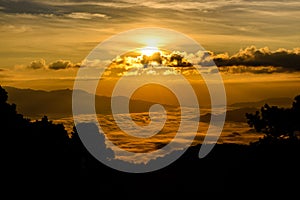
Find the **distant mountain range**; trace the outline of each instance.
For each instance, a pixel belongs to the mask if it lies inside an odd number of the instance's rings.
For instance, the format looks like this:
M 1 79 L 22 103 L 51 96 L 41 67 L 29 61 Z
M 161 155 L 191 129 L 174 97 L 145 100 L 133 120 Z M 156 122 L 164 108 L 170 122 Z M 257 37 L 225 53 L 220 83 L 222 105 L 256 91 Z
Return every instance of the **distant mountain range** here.
M 293 100 L 294 99 L 286 97 L 282 97 L 280 98 L 270 98 L 254 102 L 240 102 L 229 105 L 229 107 L 239 107 L 237 108 L 246 107 L 255 107 L 259 108 L 264 105 L 267 104 L 271 106 L 287 107 L 291 107 Z
M 4 86 L 5 89 L 8 93 L 8 102 L 17 104 L 17 111 L 27 117 L 32 118 L 39 118 L 46 115 L 52 119 L 66 117 L 72 115 L 72 90 L 68 89 L 48 91 L 28 89 L 21 89 L 12 87 Z M 265 104 L 274 105 L 282 107 L 291 107 L 293 100 L 290 98 L 272 98 L 263 100 L 255 102 L 241 102 L 228 105 L 228 110 L 226 116 L 226 121 L 239 122 L 246 122 L 245 113 L 253 113 Z M 97 114 L 111 114 L 111 98 L 106 96 L 97 96 L 96 94 L 95 98 Z M 147 112 L 154 103 L 140 100 L 130 100 L 130 112 Z M 125 110 L 121 108 L 128 99 L 122 96 L 117 96 L 113 100 L 118 102 L 119 108 L 117 109 L 121 114 Z M 81 104 L 84 109 L 88 103 L 88 102 L 83 99 L 89 99 L 92 94 L 82 91 L 80 93 L 83 100 Z M 202 122 L 210 122 L 211 113 L 208 113 L 199 117 Z M 175 107 L 171 105 L 163 105 L 167 108 L 172 109 Z M 82 111 L 89 113 L 93 111 Z
M 17 104 L 17 111 L 27 117 L 32 118 L 41 117 L 45 115 L 51 118 L 60 118 L 72 115 L 72 90 L 68 89 L 48 91 L 28 89 L 22 89 L 11 87 L 6 86 L 2 87 L 8 92 L 8 102 Z M 95 102 L 96 110 L 98 114 L 111 114 L 111 98 L 106 96 L 99 96 L 95 95 Z M 147 112 L 154 103 L 150 102 L 139 100 L 130 100 L 130 112 Z M 125 110 L 121 107 L 128 99 L 122 96 L 117 96 L 112 100 L 117 102 L 117 106 L 120 106 L 116 109 L 121 113 Z M 82 91 L 78 94 L 80 94 L 82 100 L 81 105 L 82 108 L 86 108 L 89 102 L 84 99 L 89 99 L 92 94 Z M 88 111 L 83 109 L 81 113 L 88 114 L 93 111 Z M 170 105 L 164 105 L 167 109 L 170 108 L 170 109 L 175 108 Z
M 226 115 L 226 121 L 231 122 L 247 122 L 245 113 L 255 113 L 256 109 L 257 111 L 258 109 L 254 107 L 242 107 L 244 108 L 239 108 L 231 110 L 227 110 Z M 211 113 L 206 113 L 208 114 L 205 114 L 200 117 L 200 121 L 203 122 L 209 123 L 211 118 Z
M 266 104 L 271 105 L 269 106 L 287 107 L 291 107 L 293 100 L 294 99 L 283 97 L 281 98 L 270 98 L 254 102 L 240 102 L 232 104 L 227 106 L 226 119 L 226 121 L 235 122 L 247 122 L 246 117 L 246 113 L 254 113 Z M 205 122 L 209 122 L 211 118 L 211 113 L 206 113 L 208 114 L 203 115 L 200 117 L 200 121 Z

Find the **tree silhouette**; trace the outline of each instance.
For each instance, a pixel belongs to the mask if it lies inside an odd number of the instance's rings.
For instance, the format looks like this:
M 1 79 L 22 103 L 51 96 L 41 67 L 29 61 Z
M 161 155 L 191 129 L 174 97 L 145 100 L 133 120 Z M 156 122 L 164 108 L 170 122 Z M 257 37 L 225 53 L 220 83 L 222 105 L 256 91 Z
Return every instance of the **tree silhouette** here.
M 67 162 L 68 152 L 68 146 L 70 142 L 67 132 L 62 124 L 55 124 L 45 116 L 40 120 L 32 121 L 17 113 L 16 105 L 7 103 L 8 97 L 7 92 L 0 85 L 0 130 L 2 138 L 1 146 L 2 148 L 2 157 L 5 164 L 10 171 L 14 169 L 14 176 L 24 177 L 24 176 L 36 174 L 41 178 L 46 176 L 48 178 L 56 174 L 64 174 L 69 167 Z
M 0 86 L 0 105 L 5 104 L 8 98 L 7 92 Z
M 288 139 L 297 139 L 297 134 L 300 130 L 300 94 L 294 98 L 294 101 L 291 108 L 280 108 L 277 106 L 270 106 L 266 104 L 258 111 L 254 114 L 246 113 L 247 122 L 249 126 L 254 128 L 257 132 L 261 132 L 265 134 L 265 139 L 273 140 Z
M 7 172 L 12 172 L 14 178 L 25 180 L 31 180 L 46 181 L 56 179 L 72 179 L 80 177 L 85 177 L 89 174 L 99 173 L 109 168 L 104 166 L 90 154 L 82 143 L 76 130 L 75 125 L 70 137 L 62 124 L 56 124 L 45 116 L 37 120 L 31 120 L 26 118 L 17 112 L 15 104 L 8 104 L 8 95 L 4 88 L 0 87 L 0 131 L 2 138 L 1 142 L 2 154 L 2 165 Z M 81 124 L 77 127 L 89 129 L 91 133 L 98 133 L 96 127 L 91 124 Z M 113 157 L 113 151 L 106 148 L 104 142 L 101 146 L 106 155 Z M 104 141 L 104 135 L 97 134 L 101 141 Z M 111 174 L 104 173 L 108 181 Z
M 3 133 L 7 133 L 9 131 L 15 131 L 21 129 L 22 131 L 29 122 L 29 120 L 24 119 L 22 115 L 17 113 L 15 104 L 9 104 L 7 103 L 8 97 L 7 93 L 0 85 L 0 122 L 1 128 L 3 131 Z

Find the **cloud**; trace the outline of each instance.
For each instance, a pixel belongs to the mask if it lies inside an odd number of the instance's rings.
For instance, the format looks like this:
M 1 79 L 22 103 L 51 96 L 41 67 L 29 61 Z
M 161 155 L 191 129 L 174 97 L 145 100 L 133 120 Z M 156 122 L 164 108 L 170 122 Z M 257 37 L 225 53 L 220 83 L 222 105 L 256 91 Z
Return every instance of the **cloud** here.
M 57 12 L 55 8 L 69 7 L 90 6 L 94 6 L 114 8 L 128 8 L 132 7 L 137 8 L 160 9 L 183 10 L 198 9 L 196 10 L 204 11 L 208 10 L 215 9 L 228 5 L 228 2 L 223 2 L 215 3 L 215 1 L 197 2 L 193 1 L 183 2 L 177 0 L 165 1 L 147 1 L 143 2 L 135 0 L 110 1 L 104 1 L 92 0 L 88 1 L 80 0 L 64 0 L 48 1 L 40 2 L 36 0 L 25 0 L 21 1 L 2 1 L 0 5 L 1 5 L 3 9 L 9 10 L 11 12 L 32 12 L 33 9 L 36 12 Z
M 37 16 L 45 17 L 62 16 L 69 18 L 76 19 L 81 19 L 104 18 L 110 18 L 106 14 L 98 13 L 90 13 L 89 10 L 92 10 L 84 7 L 91 6 L 89 7 L 96 6 L 106 6 L 95 2 L 86 3 L 82 2 L 68 2 L 70 3 L 60 1 L 52 2 L 39 2 L 34 0 L 30 0 L 24 1 L 0 1 L 0 5 L 1 11 L 6 13 L 19 15 L 17 16 L 27 18 L 33 18 Z M 83 7 L 79 9 L 80 3 L 84 3 Z
M 119 57 L 115 57 L 117 58 L 113 60 L 113 65 L 114 63 L 116 68 L 123 68 L 127 69 L 136 68 L 146 68 L 150 66 L 158 66 L 179 67 L 190 67 L 193 65 L 187 60 L 186 53 L 178 52 L 165 53 L 161 52 L 156 52 L 149 56 L 143 54 L 139 56 L 135 57 L 129 56 Z
M 75 19 L 85 19 L 100 18 L 104 18 L 108 19 L 110 17 L 104 14 L 96 13 L 77 12 L 72 12 L 72 13 L 65 15 L 68 17 Z
M 109 72 L 110 72 L 108 76 L 114 75 L 121 76 L 125 75 L 148 74 L 155 74 L 170 75 L 181 74 L 189 76 L 197 75 L 198 73 L 193 66 L 197 65 L 201 73 L 218 73 L 218 72 L 234 74 L 242 73 L 263 74 L 294 72 L 300 71 L 300 48 L 296 48 L 291 50 L 283 49 L 283 48 L 272 51 L 267 47 L 261 48 L 256 48 L 254 45 L 240 50 L 236 53 L 230 56 L 228 52 L 217 54 L 211 51 L 201 50 L 196 53 L 178 52 L 180 51 L 172 52 L 157 52 L 150 56 L 144 55 L 133 57 L 129 55 L 128 56 L 118 57 L 112 61 L 112 65 L 110 65 Z
M 0 2 L 0 6 L 4 9 L 1 10 L 7 13 L 22 13 L 41 14 L 49 14 L 59 12 L 53 6 L 42 3 L 35 1 L 5 1 L 5 0 Z
M 236 73 L 250 72 L 255 73 L 262 73 L 285 72 L 289 72 L 300 71 L 300 48 L 296 48 L 292 50 L 283 49 L 283 48 L 272 51 L 267 47 L 262 48 L 258 48 L 254 46 L 252 46 L 242 49 L 237 53 L 231 56 L 227 54 L 222 54 L 212 55 L 214 61 L 216 65 L 220 67 L 221 70 Z
M 115 8 L 129 8 L 135 6 L 132 3 L 124 1 L 104 1 L 94 0 L 90 1 L 82 0 L 71 0 L 67 1 L 63 0 L 59 1 L 55 1 L 47 2 L 51 5 L 56 6 L 94 6 L 104 7 Z
M 31 62 L 28 66 L 28 68 L 33 69 L 45 69 L 46 67 L 46 61 L 43 59 L 39 59 L 41 60 L 36 60 Z
M 121 31 L 125 31 L 131 28 L 137 28 L 141 26 L 156 26 L 169 28 L 182 32 L 191 36 L 200 43 L 204 42 L 207 47 L 216 50 L 232 51 L 240 47 L 240 41 L 251 41 L 252 44 L 259 45 L 268 43 L 272 48 L 283 44 L 288 48 L 295 47 L 299 32 L 300 2 L 289 0 L 283 2 L 276 1 L 269 4 L 264 1 L 260 2 L 256 1 L 239 0 L 231 1 L 217 1 L 213 0 L 205 1 L 184 1 L 174 0 L 166 1 L 156 0 L 144 2 L 133 0 L 107 1 L 91 0 L 92 1 L 74 0 L 48 0 L 44 1 L 32 0 L 16 0 L 12 1 L 4 0 L 0 0 L 1 16 L 3 22 L 0 26 L 3 30 L 2 37 L 5 40 L 9 39 L 11 31 L 20 32 L 30 31 L 31 34 L 23 35 L 20 37 L 15 37 L 17 41 L 11 44 L 11 48 L 5 48 L 5 51 L 9 51 L 13 54 L 21 48 L 30 48 L 34 45 L 32 41 L 38 36 L 40 41 L 50 39 L 50 37 L 56 41 L 46 45 L 40 45 L 41 52 L 46 52 L 39 56 L 47 59 L 49 49 L 56 50 L 58 46 L 69 49 L 70 55 L 74 56 L 79 55 L 84 57 L 82 48 L 91 48 L 87 42 L 97 42 L 102 41 L 108 37 Z M 56 32 L 63 32 L 67 39 L 61 40 L 61 34 L 53 34 L 54 30 Z M 81 48 L 75 48 L 75 42 L 86 42 L 80 44 Z M 5 29 L 11 25 L 11 29 L 7 30 Z M 106 16 L 110 19 L 105 21 Z
M 231 73 L 231 74 L 244 73 L 262 74 L 271 74 L 277 72 L 277 73 L 282 72 L 286 72 L 286 70 L 285 69 L 281 67 L 267 66 L 227 66 L 225 67 L 220 67 L 218 68 L 220 72 Z
M 59 70 L 75 68 L 79 68 L 80 66 L 80 64 L 79 63 L 75 64 L 70 61 L 66 60 L 58 60 L 47 65 L 45 60 L 43 59 L 39 59 L 41 60 L 36 60 L 31 62 L 27 67 L 29 69 L 37 70 L 41 69 L 50 70 Z
M 54 62 L 50 64 L 49 63 L 48 69 L 54 70 L 58 70 L 72 68 L 79 68 L 80 66 L 80 64 L 73 64 L 72 62 L 64 60 L 59 60 L 55 62 Z
M 110 66 L 106 71 L 106 76 L 117 76 L 141 74 L 153 74 L 152 68 L 159 74 L 170 75 L 174 75 L 180 73 L 187 75 L 192 75 L 194 69 L 193 65 L 199 65 L 200 67 L 201 73 L 215 73 L 219 70 L 221 72 L 235 74 L 242 73 L 265 74 L 292 72 L 300 71 L 300 48 L 295 48 L 291 50 L 281 48 L 273 51 L 266 47 L 262 48 L 258 48 L 254 46 L 250 46 L 240 50 L 231 56 L 228 52 L 222 53 L 216 53 L 204 50 L 193 54 L 185 52 L 157 52 L 150 56 L 144 55 L 143 54 L 136 56 L 126 55 L 122 57 L 118 56 L 112 61 Z M 35 70 L 39 69 L 58 70 L 78 68 L 82 65 L 79 63 L 73 63 L 68 60 L 58 60 L 47 65 L 44 59 L 40 59 L 31 62 L 27 67 Z M 217 65 L 218 69 L 212 68 Z
M 188 70 L 192 68 L 192 64 L 188 62 L 186 58 L 184 53 L 178 52 L 172 52 L 168 53 L 161 51 L 163 52 L 156 52 L 151 55 L 144 55 L 143 53 L 135 55 L 128 54 L 123 56 L 118 56 L 114 59 L 112 61 L 106 71 L 104 75 L 106 77 L 111 77 L 118 76 L 116 77 L 125 76 L 148 75 L 179 75 L 183 69 Z
M 236 53 L 230 56 L 228 52 L 222 53 L 215 53 L 211 51 L 204 50 L 193 54 L 188 54 L 185 52 L 179 52 L 174 55 L 178 57 L 183 60 L 186 60 L 186 63 L 190 63 L 200 65 L 202 70 L 203 68 L 209 69 L 209 67 L 216 66 L 218 67 L 219 71 L 223 72 L 236 74 L 237 73 L 251 73 L 258 74 L 262 73 L 267 74 L 285 72 L 293 72 L 300 71 L 300 48 L 295 48 L 291 50 L 280 48 L 276 50 L 272 51 L 267 47 L 262 48 L 258 48 L 254 46 L 250 46 L 243 49 L 241 49 Z M 168 66 L 172 66 L 171 60 L 169 59 Z M 175 65 L 175 67 L 182 67 L 182 65 Z

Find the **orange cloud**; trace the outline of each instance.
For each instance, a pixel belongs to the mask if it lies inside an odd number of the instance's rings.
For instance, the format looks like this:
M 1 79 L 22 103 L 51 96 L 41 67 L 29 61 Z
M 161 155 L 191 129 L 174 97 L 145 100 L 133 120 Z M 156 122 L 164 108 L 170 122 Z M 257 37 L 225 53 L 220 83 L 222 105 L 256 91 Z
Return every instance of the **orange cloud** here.
M 209 70 L 211 66 L 217 66 L 220 72 L 230 73 L 234 74 L 239 73 L 250 73 L 257 74 L 261 73 L 266 74 L 286 72 L 293 72 L 300 71 L 300 48 L 296 48 L 291 50 L 281 48 L 274 51 L 271 51 L 268 47 L 258 48 L 254 46 L 250 46 L 240 50 L 236 53 L 230 56 L 227 52 L 217 54 L 210 51 L 200 51 L 194 54 L 189 54 L 185 52 L 172 52 L 168 53 L 162 52 L 157 52 L 150 56 L 144 55 L 130 55 L 118 56 L 112 61 L 108 70 L 106 70 L 107 75 L 114 75 L 121 76 L 130 71 L 132 72 L 126 75 L 140 73 L 143 71 L 147 71 L 150 66 L 154 66 L 156 70 L 162 70 L 159 74 L 163 73 L 166 70 L 170 70 L 170 68 L 175 68 L 172 70 L 180 70 L 190 74 L 194 64 L 202 66 L 202 70 Z M 39 69 L 54 70 L 60 70 L 76 68 L 80 68 L 80 63 L 73 63 L 68 60 L 58 60 L 47 65 L 44 59 L 40 59 L 31 62 L 27 67 L 35 70 Z

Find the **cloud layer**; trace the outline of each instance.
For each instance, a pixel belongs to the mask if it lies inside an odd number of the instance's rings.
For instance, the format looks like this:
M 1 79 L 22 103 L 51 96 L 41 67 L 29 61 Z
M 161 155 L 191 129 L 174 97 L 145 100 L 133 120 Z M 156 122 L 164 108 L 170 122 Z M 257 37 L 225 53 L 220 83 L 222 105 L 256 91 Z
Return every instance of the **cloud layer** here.
M 287 72 L 300 71 L 300 48 L 296 48 L 292 50 L 283 49 L 279 49 L 272 52 L 268 47 L 260 48 L 256 48 L 255 46 L 251 46 L 244 49 L 242 49 L 237 53 L 231 56 L 230 57 L 227 53 L 223 54 L 212 55 L 215 63 L 219 66 L 221 70 L 235 73 L 250 72 L 256 73 L 259 72 L 264 73 L 283 72 Z
M 289 72 L 296 72 L 300 71 L 300 48 L 289 50 L 281 48 L 273 51 L 266 47 L 262 48 L 258 48 L 254 46 L 251 46 L 241 49 L 236 53 L 230 56 L 228 52 L 216 54 L 216 53 L 209 51 L 200 51 L 193 54 L 189 54 L 185 52 L 173 52 L 169 54 L 164 54 L 156 53 L 151 56 L 126 57 L 116 59 L 110 69 L 118 69 L 119 73 L 121 68 L 127 71 L 134 68 L 146 70 L 150 66 L 154 66 L 156 70 L 164 68 L 165 71 L 173 67 L 178 73 L 178 70 L 183 73 L 191 75 L 193 70 L 192 65 L 199 65 L 201 72 L 208 72 L 212 73 L 217 71 L 216 70 L 210 71 L 211 66 L 217 66 L 220 72 L 235 74 L 240 73 L 267 74 Z
M 151 26 L 173 29 L 190 36 L 206 48 L 216 52 L 225 51 L 232 53 L 243 45 L 248 46 L 253 44 L 260 47 L 267 45 L 273 49 L 280 47 L 291 49 L 299 45 L 294 41 L 299 41 L 300 2 L 289 0 L 283 1 L 277 0 L 265 1 L 251 0 L 253 1 L 243 0 L 224 1 L 212 0 L 185 1 L 173 0 L 165 1 L 159 0 L 143 1 L 131 0 L 117 0 L 109 1 L 91 0 L 87 1 L 79 0 L 48 0 L 44 1 L 32 0 L 0 0 L 0 13 L 1 17 L 0 30 L 0 35 L 2 42 L 0 49 L 0 57 L 4 66 L 11 66 L 17 63 L 26 63 L 28 59 L 43 58 L 50 60 L 67 57 L 72 60 L 84 58 L 90 50 L 102 41 L 113 35 L 130 29 Z M 14 55 L 14 58 L 8 59 L 7 54 Z M 43 45 L 45 41 L 50 41 L 47 45 Z M 19 52 L 27 52 L 22 54 Z
M 240 73 L 267 74 L 275 73 L 294 72 L 300 71 L 300 48 L 296 48 L 291 50 L 281 48 L 273 51 L 266 47 L 262 48 L 258 48 L 254 46 L 249 46 L 232 55 L 227 52 L 223 53 L 216 53 L 209 51 L 200 51 L 194 54 L 188 54 L 185 52 L 173 52 L 169 53 L 157 52 L 150 56 L 143 55 L 135 56 L 117 56 L 111 63 L 110 67 L 106 71 L 106 75 L 110 76 L 113 75 L 121 76 L 128 75 L 136 75 L 142 72 L 153 75 L 154 72 L 167 75 L 172 74 L 176 74 L 182 72 L 186 74 L 192 74 L 193 67 L 192 66 L 196 64 L 200 66 L 203 72 L 213 66 L 217 66 L 220 72 L 235 74 Z M 44 59 L 31 61 L 27 68 L 35 70 L 39 69 L 56 70 L 61 70 L 81 67 L 81 63 L 74 63 L 68 60 L 60 60 L 47 64 Z
M 40 69 L 58 70 L 68 69 L 75 68 L 79 68 L 80 66 L 80 64 L 75 64 L 70 61 L 66 60 L 60 60 L 53 62 L 48 65 L 47 65 L 45 60 L 43 59 L 39 59 L 41 60 L 36 60 L 31 62 L 27 67 L 27 68 L 35 70 Z

